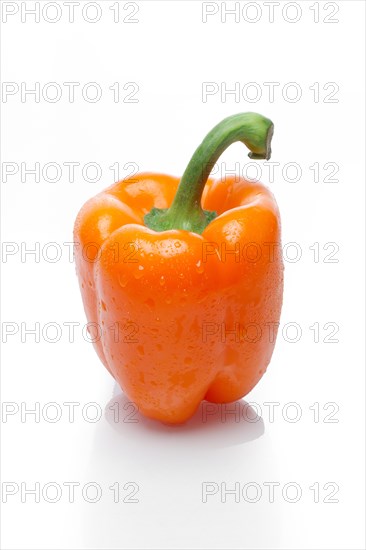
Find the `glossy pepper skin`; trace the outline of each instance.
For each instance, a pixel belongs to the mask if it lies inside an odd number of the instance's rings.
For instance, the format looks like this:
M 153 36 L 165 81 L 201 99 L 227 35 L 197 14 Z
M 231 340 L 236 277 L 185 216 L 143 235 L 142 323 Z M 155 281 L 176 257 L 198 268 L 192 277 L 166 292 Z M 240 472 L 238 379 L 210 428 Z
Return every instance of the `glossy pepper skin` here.
M 194 180 L 188 166 L 182 179 L 160 174 L 141 173 L 113 185 L 87 202 L 78 215 L 74 230 L 76 264 L 84 306 L 88 320 L 97 330 L 95 347 L 101 360 L 127 395 L 147 417 L 174 424 L 184 422 L 192 416 L 202 400 L 218 403 L 232 402 L 245 396 L 259 381 L 271 359 L 281 310 L 283 289 L 283 266 L 280 250 L 280 222 L 278 209 L 273 195 L 262 184 L 237 177 L 215 180 L 207 177 L 212 167 L 212 160 L 222 153 L 216 147 L 214 155 L 198 153 L 199 166 L 206 166 L 196 177 L 203 197 L 197 192 L 186 210 L 198 214 L 191 228 L 184 213 L 168 218 L 178 200 L 184 202 L 178 188 L 181 182 Z M 251 158 L 270 158 L 269 144 L 273 129 L 272 123 L 268 122 L 261 149 L 256 150 L 252 142 L 241 138 L 254 151 Z M 238 117 L 261 116 L 250 113 L 228 118 L 224 122 Z

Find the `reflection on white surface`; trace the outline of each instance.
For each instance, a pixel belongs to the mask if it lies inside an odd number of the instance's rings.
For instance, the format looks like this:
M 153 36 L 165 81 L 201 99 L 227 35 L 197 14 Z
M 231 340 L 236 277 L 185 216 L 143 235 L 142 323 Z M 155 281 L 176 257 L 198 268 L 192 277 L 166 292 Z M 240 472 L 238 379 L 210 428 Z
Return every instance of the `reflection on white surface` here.
M 140 501 L 136 503 L 124 502 L 114 503 L 112 496 L 84 509 L 84 543 L 87 548 L 260 548 L 278 541 L 279 529 L 276 509 L 264 499 L 254 503 L 245 502 L 242 497 L 236 502 L 236 495 L 229 492 L 239 483 L 241 489 L 247 483 L 273 477 L 275 467 L 269 443 L 264 436 L 264 421 L 243 401 L 231 407 L 232 415 L 227 405 L 223 415 L 222 406 L 215 406 L 215 412 L 203 410 L 207 404 L 203 403 L 193 418 L 182 426 L 168 426 L 144 418 L 134 411 L 126 397 L 118 392 L 105 406 L 105 421 L 97 426 L 94 445 L 88 472 L 88 479 L 99 479 L 102 486 L 109 487 L 118 481 L 121 487 L 128 483 L 136 484 L 138 491 L 134 496 Z M 203 503 L 204 482 L 217 489 L 217 493 L 207 497 Z M 226 502 L 222 502 L 221 482 L 227 484 Z M 117 407 L 122 412 L 117 423 L 115 413 Z
M 264 424 L 263 420 L 254 409 L 243 400 L 235 403 L 220 405 L 202 402 L 196 413 L 189 421 L 182 425 L 172 426 L 146 418 L 139 413 L 136 406 L 115 386 L 114 395 L 105 408 L 105 417 L 107 421 L 119 435 L 121 440 L 133 432 L 134 438 L 138 438 L 138 434 L 144 438 L 146 445 L 146 440 L 167 442 L 170 449 L 173 437 L 178 445 L 184 445 L 185 440 L 196 440 L 198 447 L 223 447 L 242 444 L 256 439 L 264 435 Z

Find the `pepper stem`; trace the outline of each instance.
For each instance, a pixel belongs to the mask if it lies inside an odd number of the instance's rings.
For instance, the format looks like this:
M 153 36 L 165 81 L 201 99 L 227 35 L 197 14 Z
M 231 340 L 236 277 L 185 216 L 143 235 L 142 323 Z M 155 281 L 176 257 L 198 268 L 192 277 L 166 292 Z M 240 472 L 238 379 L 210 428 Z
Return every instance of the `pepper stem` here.
M 216 216 L 216 212 L 203 210 L 201 206 L 201 197 L 208 178 L 213 167 L 226 148 L 235 142 L 239 141 L 245 144 L 250 150 L 249 157 L 255 159 L 269 159 L 271 154 L 271 141 L 274 127 L 271 121 L 259 114 L 250 112 L 233 115 L 223 120 L 210 131 L 193 155 L 181 179 L 173 202 L 168 209 L 153 208 L 144 218 L 146 226 L 156 231 L 162 231 L 170 229 L 181 229 L 201 234 L 205 228 Z

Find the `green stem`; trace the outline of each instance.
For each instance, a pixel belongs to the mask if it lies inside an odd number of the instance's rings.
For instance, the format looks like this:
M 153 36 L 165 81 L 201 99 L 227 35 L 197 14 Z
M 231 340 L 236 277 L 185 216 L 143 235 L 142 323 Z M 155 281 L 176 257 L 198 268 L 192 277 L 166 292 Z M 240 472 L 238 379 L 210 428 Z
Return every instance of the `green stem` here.
M 271 154 L 271 141 L 274 126 L 270 120 L 256 113 L 249 112 L 231 116 L 225 119 L 212 129 L 194 153 L 180 181 L 175 198 L 169 209 L 161 209 L 153 208 L 144 218 L 146 226 L 157 231 L 162 231 L 170 229 L 182 229 L 201 234 L 205 228 L 216 216 L 216 212 L 204 211 L 201 206 L 201 197 L 208 178 L 213 167 L 225 149 L 235 142 L 239 141 L 245 144 L 250 150 L 249 157 L 255 159 L 269 159 Z

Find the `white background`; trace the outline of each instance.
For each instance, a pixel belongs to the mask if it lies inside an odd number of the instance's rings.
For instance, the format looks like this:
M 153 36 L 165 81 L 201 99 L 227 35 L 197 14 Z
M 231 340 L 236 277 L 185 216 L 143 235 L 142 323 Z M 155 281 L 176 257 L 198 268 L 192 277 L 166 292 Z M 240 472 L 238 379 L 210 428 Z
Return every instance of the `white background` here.
M 135 24 L 122 21 L 135 9 L 121 1 L 119 22 L 113 21 L 116 2 L 99 2 L 100 20 L 92 24 L 83 17 L 81 0 L 70 23 L 68 8 L 61 1 L 41 13 L 39 23 L 21 10 L 34 8 L 34 2 L 2 2 L 2 81 L 17 85 L 20 91 L 2 98 L 3 133 L 2 236 L 6 253 L 2 258 L 3 283 L 2 440 L 2 547 L 7 549 L 178 548 L 363 549 L 364 378 L 363 339 L 364 116 L 364 2 L 283 2 L 275 8 L 273 23 L 266 3 L 241 2 L 238 22 L 233 15 L 223 22 L 221 2 L 209 9 L 218 11 L 202 22 L 202 2 L 139 1 Z M 122 395 L 82 334 L 86 322 L 69 248 L 75 216 L 83 202 L 117 179 L 109 166 L 120 163 L 120 178 L 127 176 L 126 163 L 136 163 L 140 169 L 180 175 L 203 135 L 225 116 L 246 110 L 260 112 L 275 121 L 272 162 L 278 162 L 272 183 L 268 165 L 261 163 L 261 180 L 273 189 L 281 211 L 284 244 L 297 243 L 286 248 L 284 305 L 275 353 L 265 376 L 247 398 L 261 415 L 252 423 L 241 414 L 218 409 L 205 420 L 205 409 L 183 427 L 170 428 L 141 418 Z M 221 159 L 229 169 L 249 162 L 246 149 L 236 143 Z M 94 104 L 83 97 L 82 89 L 89 81 L 99 84 L 103 96 Z M 82 166 L 91 162 L 100 164 L 102 174 L 94 184 L 83 177 Z M 42 168 L 49 162 L 61 165 L 60 180 L 51 183 L 54 172 L 42 176 Z M 85 483 L 94 483 L 102 492 L 99 502 L 88 502 L 95 494 L 82 492 Z M 32 95 L 21 96 L 22 81 L 29 90 L 38 82 L 41 92 L 39 103 Z M 57 503 L 48 502 L 56 493 L 41 493 L 47 482 L 63 490 Z M 46 323 L 57 323 L 60 328 L 59 341 L 51 343 L 54 331 L 41 335 Z M 48 82 L 56 82 L 63 93 L 59 101 L 51 102 L 55 88 L 41 93 Z M 216 83 L 217 93 L 202 101 L 203 82 Z M 138 85 L 134 104 L 122 101 L 133 88 L 122 89 L 130 81 Z M 40 162 L 40 182 L 20 169 L 33 167 Z M 62 254 L 58 262 L 49 261 L 54 251 L 45 245 L 56 242 Z M 80 82 L 71 102 L 64 82 Z M 23 491 L 40 484 L 40 502 Z M 38 324 L 41 341 L 23 331 Z M 204 482 L 217 490 L 203 502 Z M 68 482 L 76 482 L 74 503 L 69 502 Z M 240 488 L 239 503 L 233 494 L 224 495 L 223 482 L 227 489 Z M 120 502 L 115 503 L 111 485 L 120 483 Z M 120 101 L 116 102 L 110 86 L 120 82 Z M 65 323 L 78 323 L 72 343 Z M 72 182 L 66 163 L 79 162 Z M 219 92 L 239 86 L 240 98 Z M 122 501 L 138 486 L 135 503 Z M 67 402 L 77 403 L 72 423 Z M 271 503 L 267 483 L 277 483 Z M 310 167 L 319 162 L 319 182 Z M 24 252 L 39 245 L 39 257 Z M 39 406 L 39 418 L 24 411 Z M 302 171 L 298 179 L 291 164 L 296 162 Z M 96 12 L 91 6 L 85 17 L 94 20 Z M 4 21 L 5 4 L 8 11 L 19 10 Z M 277 83 L 270 99 L 268 82 Z M 62 415 L 55 423 L 50 420 L 55 413 Z M 258 502 L 251 502 L 259 485 Z M 301 97 L 291 100 L 300 88 Z M 119 422 L 113 417 L 118 408 Z

